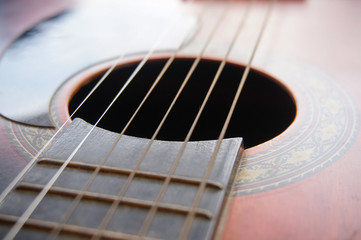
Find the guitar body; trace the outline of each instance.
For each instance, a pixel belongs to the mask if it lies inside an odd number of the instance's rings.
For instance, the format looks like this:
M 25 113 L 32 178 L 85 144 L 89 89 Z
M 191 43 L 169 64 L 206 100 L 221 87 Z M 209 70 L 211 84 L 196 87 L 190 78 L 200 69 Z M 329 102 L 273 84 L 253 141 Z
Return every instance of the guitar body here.
M 359 174 L 361 170 L 360 153 L 361 146 L 360 123 L 361 97 L 359 93 L 361 86 L 361 13 L 361 2 L 337 0 L 338 1 L 279 1 L 273 11 L 253 64 L 258 71 L 270 76 L 287 91 L 295 103 L 296 113 L 294 121 L 280 134 L 267 141 L 245 149 L 230 196 L 227 213 L 221 219 L 217 237 L 224 239 L 361 239 L 361 189 Z M 3 190 L 47 141 L 68 115 L 66 104 L 75 91 L 82 83 L 77 82 L 77 76 L 62 85 L 49 87 L 53 92 L 47 106 L 51 108 L 50 121 L 54 126 L 47 126 L 48 122 L 39 126 L 30 121 L 14 119 L 2 112 L 0 120 L 0 189 Z M 7 47 L 26 30 L 38 22 L 75 5 L 74 1 L 60 1 L 51 3 L 46 1 L 18 1 L 0 2 L 0 51 L 4 55 Z M 255 24 L 248 24 L 240 35 L 239 42 L 230 56 L 230 62 L 246 65 L 257 34 L 268 5 L 267 1 L 261 1 L 254 4 L 248 21 Z M 210 24 L 200 24 L 206 29 L 192 37 L 181 51 L 182 56 L 197 56 L 200 48 L 207 38 L 207 34 L 214 25 L 220 9 L 225 4 L 221 1 L 209 8 L 202 21 Z M 227 23 L 221 29 L 206 53 L 209 59 L 222 59 L 230 42 L 231 34 L 234 30 L 234 25 Z M 244 12 L 247 2 L 236 3 L 237 8 L 231 8 L 227 16 L 228 22 L 237 21 L 239 17 L 238 11 Z M 182 2 L 193 15 L 203 5 L 198 2 L 192 3 Z M 168 54 L 163 53 L 155 57 L 162 58 Z M 15 102 L 2 103 L 11 107 Z M 27 89 L 17 86 L 22 92 Z M 140 59 L 136 56 L 128 59 Z

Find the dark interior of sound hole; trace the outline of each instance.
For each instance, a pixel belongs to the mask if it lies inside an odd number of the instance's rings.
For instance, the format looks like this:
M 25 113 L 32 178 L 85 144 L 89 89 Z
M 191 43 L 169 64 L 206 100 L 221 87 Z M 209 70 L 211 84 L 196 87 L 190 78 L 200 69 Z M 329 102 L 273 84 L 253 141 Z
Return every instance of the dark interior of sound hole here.
M 273 138 L 285 130 L 293 122 L 296 112 L 296 107 L 292 97 L 282 86 L 268 76 L 256 71 L 251 71 L 240 97 L 226 134 L 226 138 L 237 137 L 243 137 L 246 148 L 254 146 Z M 196 69 L 169 115 L 157 137 L 158 140 L 183 141 L 199 109 L 216 72 L 220 62 L 211 60 L 202 60 Z M 145 138 L 151 138 L 186 76 L 194 60 L 182 58 L 175 60 L 143 106 L 125 133 L 128 135 Z M 243 66 L 232 64 L 227 64 L 220 77 L 192 136 L 191 140 L 210 140 L 217 139 L 219 135 L 244 70 Z M 121 132 L 166 63 L 166 58 L 148 61 L 101 121 L 98 126 L 115 132 Z M 132 63 L 117 68 L 93 94 L 72 118 L 79 117 L 90 123 L 94 124 L 132 73 L 138 64 Z M 69 112 L 73 112 L 103 74 L 99 74 L 89 83 L 81 88 L 70 101 Z

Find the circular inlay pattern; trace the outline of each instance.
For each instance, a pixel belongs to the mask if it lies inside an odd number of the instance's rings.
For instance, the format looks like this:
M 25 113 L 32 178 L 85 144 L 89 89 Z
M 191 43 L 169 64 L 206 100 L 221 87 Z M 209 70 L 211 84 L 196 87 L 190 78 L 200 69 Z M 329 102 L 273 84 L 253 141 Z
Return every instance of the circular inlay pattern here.
M 326 74 L 306 64 L 280 57 L 272 57 L 266 66 L 258 67 L 280 80 L 294 95 L 297 106 L 297 115 L 295 121 L 283 133 L 269 141 L 246 150 L 240 165 L 233 191 L 233 195 L 245 195 L 277 188 L 303 179 L 320 171 L 341 157 L 352 145 L 360 129 L 359 112 L 353 100 L 341 86 Z M 10 138 L 19 151 L 29 157 L 33 156 L 53 134 L 52 129 L 31 127 L 6 121 Z
M 282 80 L 295 94 L 298 112 L 294 123 L 284 133 L 268 142 L 247 150 L 245 156 L 241 162 L 233 191 L 234 195 L 246 195 L 280 187 L 305 178 L 323 169 L 342 156 L 352 145 L 359 131 L 359 113 L 352 99 L 341 86 L 325 74 L 306 64 L 278 57 L 272 59 L 264 70 Z

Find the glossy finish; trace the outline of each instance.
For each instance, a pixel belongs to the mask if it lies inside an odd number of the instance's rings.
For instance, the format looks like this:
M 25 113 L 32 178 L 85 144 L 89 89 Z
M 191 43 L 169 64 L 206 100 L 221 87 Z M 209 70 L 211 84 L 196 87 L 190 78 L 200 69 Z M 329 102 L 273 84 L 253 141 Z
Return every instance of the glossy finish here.
M 353 130 L 349 131 L 347 146 L 341 145 L 334 151 L 340 150 L 333 161 L 315 168 L 316 170 L 286 184 L 254 193 L 241 193 L 235 190 L 230 209 L 230 214 L 225 222 L 221 236 L 225 239 L 313 239 L 361 239 L 361 185 L 359 184 L 361 139 L 359 135 L 359 115 L 361 103 L 361 96 L 359 92 L 361 88 L 361 51 L 359 43 L 361 42 L 361 1 L 333 1 L 321 0 L 319 1 L 305 1 L 279 2 L 275 9 L 261 45 L 255 63 L 258 68 L 265 69 L 277 59 L 291 59 L 288 71 L 295 72 L 294 64 L 298 65 L 298 71 L 303 69 L 309 73 L 310 68 L 303 66 L 312 65 L 312 71 L 325 73 L 327 77 L 321 81 L 327 84 L 328 78 L 332 79 L 328 85 L 333 89 L 342 91 L 341 99 L 345 99 L 345 92 L 350 99 L 344 108 L 351 113 Z M 26 161 L 25 155 L 8 138 L 9 120 L 1 119 L 1 168 L 6 177 L 3 181 L 4 186 L 9 182 L 9 178 L 17 172 Z M 280 136 L 272 141 L 246 150 L 246 158 L 250 159 L 257 154 L 272 149 L 272 145 L 279 146 L 303 126 L 308 109 L 304 103 L 308 101 L 303 91 L 297 89 L 296 84 L 285 79 L 285 84 L 292 90 L 300 108 L 295 123 Z M 218 56 L 224 54 L 232 24 L 224 26 L 212 43 L 208 53 Z M 253 42 L 248 39 L 257 32 L 256 28 L 247 27 L 244 40 L 240 40 L 232 57 L 242 62 L 247 62 L 247 52 Z M 263 1 L 256 4 L 256 10 L 251 15 L 250 21 L 254 21 L 254 26 L 258 26 L 267 4 Z M 194 40 L 193 44 L 184 49 L 185 53 L 195 53 L 207 35 L 204 29 Z M 206 16 L 206 26 L 212 26 L 221 7 L 214 7 Z M 3 48 L 20 33 L 18 32 L 0 42 Z M 232 8 L 227 16 L 227 20 L 235 22 L 236 8 Z M 19 14 L 25 18 L 14 25 L 27 26 L 26 15 Z M 30 19 L 35 22 L 43 17 L 39 15 Z M 301 78 L 298 85 L 303 83 Z M 323 149 L 321 145 L 317 149 Z M 241 171 L 238 177 L 242 177 Z
M 152 4 L 148 1 L 140 1 L 130 4 L 126 0 L 115 4 L 108 0 L 104 3 L 94 1 L 87 4 L 79 4 L 39 23 L 25 32 L 4 52 L 0 66 L 0 77 L 4 91 L 0 96 L 0 112 L 6 117 L 19 122 L 40 126 L 54 127 L 48 114 L 48 106 L 53 94 L 61 84 L 75 73 L 87 67 L 119 56 L 150 51 L 160 35 L 164 34 L 167 28 L 163 27 L 161 23 L 166 21 L 171 15 L 179 14 L 183 20 L 174 25 L 172 31 L 167 30 L 170 37 L 162 38 L 161 45 L 157 45 L 157 50 L 174 49 L 180 44 L 178 39 L 183 39 L 186 34 L 196 28 L 196 19 L 189 15 L 183 15 L 175 9 L 166 12 L 166 6 Z M 152 6 L 156 10 L 150 13 L 146 10 Z M 28 89 L 24 93 L 22 89 Z M 108 7 L 113 5 L 117 7 Z

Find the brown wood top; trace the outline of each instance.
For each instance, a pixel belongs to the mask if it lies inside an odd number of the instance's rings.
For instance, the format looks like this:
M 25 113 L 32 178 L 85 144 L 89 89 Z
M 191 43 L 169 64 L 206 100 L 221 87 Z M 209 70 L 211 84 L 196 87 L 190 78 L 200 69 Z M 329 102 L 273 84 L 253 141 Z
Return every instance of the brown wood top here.
M 360 206 L 361 192 L 359 181 L 361 139 L 359 135 L 361 96 L 359 92 L 361 88 L 360 78 L 361 74 L 361 17 L 359 13 L 361 2 L 355 1 L 321 1 L 279 2 L 276 6 L 257 56 L 255 66 L 280 78 L 293 93 L 300 108 L 295 123 L 283 134 L 272 141 L 246 150 L 246 157 L 240 168 L 230 208 L 230 214 L 224 225 L 223 239 L 361 239 L 361 210 Z M 33 150 L 32 143 L 22 134 L 26 132 L 34 134 L 33 128 L 13 123 L 1 117 L 0 140 L 2 190 L 27 161 Z M 9 31 L 1 27 L 0 47 L 1 51 L 26 28 L 63 7 L 44 3 L 44 10 L 34 7 L 38 12 L 28 11 L 35 2 L 26 1 L 27 8 L 18 15 L 13 12 L 22 8 L 13 7 L 6 11 L 0 6 L 0 23 L 12 26 Z M 244 39 L 238 44 L 232 58 L 245 62 L 248 47 L 253 44 L 246 42 L 256 31 L 249 27 Z M 220 36 L 214 40 L 208 54 L 219 56 L 223 54 L 224 48 L 223 44 L 232 25 L 227 25 L 222 28 Z M 184 49 L 184 53 L 193 53 L 206 37 L 206 32 L 201 32 L 191 45 Z M 249 18 L 257 24 L 265 8 L 265 3 L 258 3 Z M 218 7 L 213 7 L 206 17 L 209 26 L 214 22 Z M 302 165 L 284 175 L 276 175 L 290 169 L 290 162 L 294 164 L 307 162 L 307 168 Z M 227 16 L 230 21 L 237 15 L 234 7 Z M 322 89 L 326 89 L 330 97 L 318 94 Z M 321 134 L 311 126 L 319 128 L 326 126 Z M 257 182 L 253 176 L 258 176 L 263 181 Z M 44 129 L 40 129 L 42 136 L 46 136 Z M 297 141 L 292 142 L 292 136 L 297 136 Z M 288 143 L 286 147 L 282 149 L 282 143 Z M 307 77 L 305 82 L 298 76 Z M 257 168 L 265 172 L 252 171 Z M 289 81 L 288 76 L 295 77 Z M 304 132 L 302 127 L 308 127 Z

